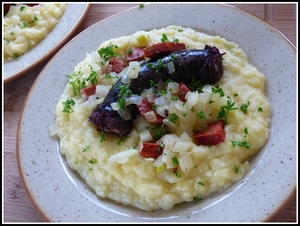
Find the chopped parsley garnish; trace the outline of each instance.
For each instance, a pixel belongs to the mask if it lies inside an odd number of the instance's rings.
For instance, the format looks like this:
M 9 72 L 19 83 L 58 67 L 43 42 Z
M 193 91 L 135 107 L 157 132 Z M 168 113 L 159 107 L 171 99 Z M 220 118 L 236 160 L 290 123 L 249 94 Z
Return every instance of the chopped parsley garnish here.
M 122 145 L 120 144 L 125 141 L 127 138 L 128 137 L 123 137 L 115 143 L 118 145 Z
M 125 108 L 126 106 L 126 98 L 129 97 L 132 93 L 130 89 L 129 88 L 129 84 L 119 84 L 117 87 L 120 91 L 118 95 L 118 97 L 119 97 L 117 101 L 119 105 L 120 108 Z
M 107 47 L 103 47 L 98 50 L 98 54 L 106 61 L 110 60 L 112 57 L 116 57 L 117 55 L 117 54 L 114 50 L 115 48 L 119 48 L 118 47 L 117 45 L 114 45 L 110 43 Z
M 235 103 L 235 102 L 231 100 L 227 100 L 227 104 L 222 106 L 221 107 L 218 113 L 217 118 L 218 119 L 219 119 L 223 118 L 226 125 L 226 123 L 228 117 L 229 111 L 230 111 L 234 110 L 239 109 L 234 107 Z
M 259 107 L 257 111 L 259 112 L 263 112 L 263 108 L 261 107 Z
M 193 200 L 194 203 L 196 203 L 202 200 L 202 198 L 196 197 L 194 197 Z
M 85 152 L 89 150 L 89 146 L 85 147 L 84 147 L 82 151 Z
M 131 47 L 129 47 L 126 52 L 128 53 L 126 54 L 132 54 L 133 52 L 133 48 Z
M 139 4 L 139 8 L 141 9 L 144 8 L 144 4 Z
M 153 125 L 151 128 L 151 130 L 153 130 L 155 134 L 154 134 L 153 138 L 156 140 L 158 140 L 164 136 L 166 134 L 170 132 L 168 131 L 167 126 L 166 128 L 164 123 L 161 125 Z
M 204 186 L 206 185 L 202 182 L 200 181 L 199 181 L 198 184 Z
M 173 165 L 178 166 L 179 164 L 179 162 L 177 156 L 176 156 L 172 157 L 172 159 Z
M 234 171 L 236 174 L 239 173 L 239 166 L 234 165 Z
M 163 64 L 162 59 L 158 59 L 157 62 L 156 73 L 158 73 L 159 69 L 165 68 L 166 66 L 167 65 Z
M 174 36 L 172 42 L 177 43 L 180 41 L 176 38 Z
M 64 107 L 62 111 L 62 112 L 67 113 L 72 113 L 74 110 L 72 108 L 73 105 L 75 105 L 75 103 L 73 99 L 68 98 L 65 102 L 63 101 L 62 103 Z
M 206 116 L 204 114 L 203 110 L 202 110 L 198 112 L 197 111 L 196 116 L 198 118 L 202 118 L 200 119 L 206 120 Z
M 150 87 L 151 87 L 155 88 L 159 85 L 153 80 L 148 81 L 150 82 Z
M 251 102 L 247 101 L 247 104 L 243 103 L 242 104 L 240 107 L 240 110 L 245 114 L 247 114 L 247 109 L 250 103 Z
M 175 176 L 176 176 L 180 178 L 181 178 L 181 174 L 177 171 L 175 172 Z
M 26 6 L 20 6 L 20 11 L 24 11 L 25 8 L 26 10 Z
M 164 42 L 169 42 L 168 38 L 166 34 L 162 34 L 162 36 L 161 41 Z
M 176 113 L 173 113 L 169 115 L 168 120 L 174 124 L 177 124 L 178 122 L 179 117 L 178 116 Z
M 86 80 L 86 81 L 90 81 L 92 85 L 95 85 L 97 82 L 97 75 L 98 75 L 96 71 L 92 70 L 92 66 L 90 65 L 89 65 L 91 69 L 91 72 L 89 76 Z
M 99 136 L 100 138 L 100 142 L 106 141 L 105 140 L 105 136 L 104 131 L 101 131 Z
M 232 146 L 233 147 L 237 146 L 244 147 L 247 149 L 251 149 L 250 148 L 251 145 L 246 141 L 237 141 L 231 140 Z
M 87 162 L 91 164 L 97 163 L 96 162 L 96 160 L 91 159 Z
M 189 89 L 192 91 L 197 91 L 201 92 L 204 85 L 198 80 L 195 79 L 195 77 L 192 77 L 192 81 L 190 85 L 189 84 Z
M 21 24 L 18 24 L 21 29 L 23 29 L 27 27 L 28 25 L 25 21 L 21 21 Z
M 212 87 L 212 92 L 215 93 L 219 93 L 220 94 L 220 98 L 221 97 L 225 96 L 225 94 L 223 90 L 221 90 L 223 89 L 218 86 L 220 85 L 216 85 L 216 87 Z

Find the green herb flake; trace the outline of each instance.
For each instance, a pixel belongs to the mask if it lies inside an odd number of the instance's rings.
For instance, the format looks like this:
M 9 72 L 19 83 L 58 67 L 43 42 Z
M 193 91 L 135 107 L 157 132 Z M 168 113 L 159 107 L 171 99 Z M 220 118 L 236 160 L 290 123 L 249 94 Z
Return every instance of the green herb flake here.
M 206 185 L 202 182 L 200 181 L 199 181 L 198 184 L 204 186 Z
M 172 157 L 172 159 L 173 165 L 178 166 L 179 164 L 179 162 L 177 156 L 176 156 Z
M 131 47 L 129 47 L 126 52 L 128 53 L 126 54 L 130 54 L 129 55 L 133 53 L 133 48 Z
M 168 120 L 174 124 L 178 124 L 179 117 L 178 116 L 176 113 L 173 113 L 169 115 Z
M 67 113 L 72 113 L 74 110 L 72 108 L 73 105 L 75 105 L 75 103 L 73 99 L 69 98 L 67 100 L 62 102 L 64 108 L 63 108 L 62 112 Z
M 246 141 L 240 141 L 242 142 L 239 141 L 235 141 L 231 140 L 232 146 L 233 147 L 237 146 L 244 147 L 247 149 L 251 149 L 250 148 L 251 145 Z
M 114 45 L 110 43 L 107 47 L 103 47 L 98 50 L 98 54 L 106 61 L 110 60 L 113 56 L 114 57 L 118 56 L 116 52 L 113 50 L 119 47 L 116 45 Z
M 101 131 L 99 136 L 100 138 L 100 142 L 106 141 L 105 140 L 105 136 L 104 131 Z
M 91 164 L 95 164 L 96 162 L 96 160 L 91 159 L 87 162 Z
M 24 11 L 26 8 L 26 6 L 22 6 L 24 5 L 20 6 L 20 11 Z
M 176 170 L 175 176 L 179 177 L 180 178 L 181 178 L 181 174 L 177 171 Z
M 161 41 L 164 42 L 169 42 L 168 38 L 166 34 L 162 34 L 162 36 Z
M 204 114 L 203 110 L 200 111 L 196 113 L 196 117 L 202 119 L 202 120 L 206 120 L 206 116 Z
M 234 171 L 236 174 L 239 173 L 239 166 L 234 165 Z
M 83 152 L 85 152 L 89 150 L 90 149 L 88 145 L 87 147 L 84 147 L 82 151 Z
M 263 108 L 262 107 L 258 107 L 258 111 L 257 109 L 258 112 L 263 112 Z
M 201 199 L 203 198 L 195 197 L 194 197 L 193 200 L 194 203 L 196 203 L 203 200 Z
M 243 103 L 242 104 L 240 107 L 240 110 L 245 114 L 247 114 L 247 109 L 250 103 L 251 102 L 247 101 L 247 104 Z
M 121 143 L 125 141 L 127 138 L 128 137 L 123 137 L 116 142 L 117 145 L 121 145 Z
M 139 8 L 141 9 L 144 8 L 144 4 L 139 4 Z
M 228 117 L 228 115 L 230 111 L 238 109 L 234 107 L 235 103 L 235 102 L 231 100 L 227 100 L 227 104 L 222 106 L 221 107 L 218 113 L 217 118 L 218 119 L 219 119 L 223 118 L 225 123 L 225 125 Z
M 163 137 L 165 134 L 169 133 L 168 129 L 166 128 L 164 123 L 161 125 L 153 125 L 151 128 L 152 131 L 154 131 L 154 135 L 153 137 L 156 141 Z
M 218 86 L 220 85 L 216 85 L 216 87 L 212 87 L 212 89 L 211 89 L 213 93 L 219 93 L 220 94 L 220 98 L 221 97 L 225 96 L 225 94 L 223 90 L 221 90 L 223 89 Z

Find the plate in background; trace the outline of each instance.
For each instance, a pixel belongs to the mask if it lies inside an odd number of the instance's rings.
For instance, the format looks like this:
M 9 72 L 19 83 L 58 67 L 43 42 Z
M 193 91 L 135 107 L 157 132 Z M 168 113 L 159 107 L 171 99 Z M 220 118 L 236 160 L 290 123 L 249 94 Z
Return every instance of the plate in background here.
M 3 64 L 3 73 L 2 78 L 5 84 L 25 74 L 39 64 L 56 53 L 65 43 L 67 41 L 71 38 L 74 33 L 84 19 L 90 7 L 90 4 L 67 4 L 66 9 L 64 13 L 57 24 L 49 34 L 39 43 L 31 50 L 19 57 Z

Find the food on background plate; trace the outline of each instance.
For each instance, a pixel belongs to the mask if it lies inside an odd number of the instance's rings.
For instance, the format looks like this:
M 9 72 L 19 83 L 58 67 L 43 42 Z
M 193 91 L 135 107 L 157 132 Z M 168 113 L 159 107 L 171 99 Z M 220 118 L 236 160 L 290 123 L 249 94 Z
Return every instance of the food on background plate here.
M 122 204 L 148 211 L 163 209 L 170 210 L 177 204 L 185 202 L 196 202 L 242 179 L 250 169 L 249 157 L 259 151 L 269 138 L 270 106 L 265 95 L 265 76 L 256 69 L 249 61 L 246 54 L 238 45 L 219 36 L 212 36 L 187 27 L 171 25 L 163 28 L 137 32 L 131 35 L 110 39 L 101 44 L 98 49 L 90 53 L 66 76 L 69 80 L 56 108 L 56 125 L 50 129 L 52 135 L 57 134 L 59 141 L 59 148 L 71 169 L 79 173 L 86 183 L 100 198 L 108 198 Z
M 4 58 L 4 62 L 7 62 L 17 58 L 32 49 L 46 37 L 54 28 L 57 24 L 64 13 L 66 8 L 66 4 L 51 4 L 47 3 L 35 4 L 28 4 L 18 3 L 16 4 L 5 4 L 7 12 L 4 16 L 3 27 L 3 36 Z

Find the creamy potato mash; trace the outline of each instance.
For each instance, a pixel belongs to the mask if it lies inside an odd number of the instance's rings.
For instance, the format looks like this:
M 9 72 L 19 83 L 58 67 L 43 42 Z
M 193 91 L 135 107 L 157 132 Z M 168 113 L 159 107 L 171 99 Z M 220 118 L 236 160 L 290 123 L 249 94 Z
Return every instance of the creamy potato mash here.
M 131 35 L 108 40 L 100 45 L 99 49 L 111 44 L 117 46 L 116 51 L 122 58 L 130 46 L 141 46 L 159 43 L 164 35 L 171 41 L 177 39 L 180 43 L 185 43 L 188 49 L 203 49 L 206 44 L 217 47 L 223 55 L 224 74 L 217 86 L 225 93 L 223 97 L 217 93 L 212 92 L 212 86 L 205 86 L 202 93 L 195 91 L 189 94 L 195 96 L 198 102 L 188 101 L 186 105 L 178 105 L 174 111 L 178 116 L 179 123 L 175 126 L 168 124 L 170 133 L 160 138 L 158 142 L 163 143 L 164 153 L 156 159 L 142 157 L 139 153 L 141 146 L 141 139 L 153 138 L 154 132 L 149 129 L 151 125 L 140 115 L 135 122 L 135 127 L 128 137 L 124 138 L 97 131 L 88 119 L 92 111 L 103 99 L 117 78 L 127 72 L 127 67 L 119 73 L 105 73 L 108 63 L 95 51 L 87 54 L 84 60 L 80 62 L 68 76 L 69 81 L 57 105 L 56 112 L 57 134 L 59 138 L 60 153 L 64 155 L 70 168 L 79 173 L 84 180 L 96 193 L 100 198 L 108 198 L 122 204 L 148 211 L 161 209 L 170 210 L 175 204 L 199 200 L 227 187 L 236 181 L 241 180 L 249 170 L 249 157 L 260 150 L 269 138 L 270 106 L 265 95 L 265 76 L 256 69 L 249 61 L 245 52 L 236 44 L 218 36 L 211 36 L 189 28 L 170 25 L 164 28 L 147 31 L 139 31 Z M 225 126 L 225 141 L 215 145 L 196 145 L 193 136 L 193 129 L 207 123 L 216 121 L 219 110 L 228 103 L 234 103 L 234 110 L 229 111 Z M 75 89 L 79 81 L 85 81 L 87 86 L 91 85 L 91 74 L 97 78 L 96 94 L 91 96 L 86 100 L 79 91 Z M 196 108 L 201 105 L 206 118 L 198 118 L 194 116 L 191 105 Z M 184 117 L 184 111 L 190 117 Z M 200 99 L 206 96 L 206 100 Z
M 11 5 L 8 13 L 4 16 L 3 27 L 4 27 L 3 32 L 4 61 L 7 62 L 12 60 L 24 54 L 33 48 L 46 37 L 49 32 L 52 31 L 62 16 L 66 8 L 66 4 L 51 4 L 44 3 L 33 6 L 30 6 L 25 4 L 21 4 Z

